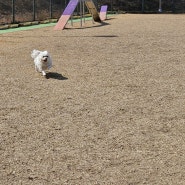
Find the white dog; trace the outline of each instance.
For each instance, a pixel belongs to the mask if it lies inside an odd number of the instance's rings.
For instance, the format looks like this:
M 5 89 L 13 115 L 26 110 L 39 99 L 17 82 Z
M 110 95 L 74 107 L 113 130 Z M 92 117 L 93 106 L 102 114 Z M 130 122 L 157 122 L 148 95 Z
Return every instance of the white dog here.
M 34 60 L 35 66 L 35 70 L 38 72 L 42 73 L 43 76 L 46 76 L 46 74 L 45 70 L 47 70 L 51 68 L 52 66 L 52 61 L 51 57 L 48 52 L 49 51 L 42 51 L 36 50 L 34 49 L 31 54 L 31 56 Z

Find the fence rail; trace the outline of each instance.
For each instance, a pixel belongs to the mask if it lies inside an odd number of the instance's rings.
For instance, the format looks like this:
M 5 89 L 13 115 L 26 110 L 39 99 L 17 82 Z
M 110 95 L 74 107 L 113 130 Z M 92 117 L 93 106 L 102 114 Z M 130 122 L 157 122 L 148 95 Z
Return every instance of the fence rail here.
M 14 23 L 26 22 L 31 21 L 40 21 L 48 19 L 58 19 L 61 15 L 70 0 L 12 0 L 0 0 L 0 25 Z M 121 11 L 129 12 L 146 13 L 155 13 L 159 12 L 160 7 L 162 12 L 181 13 L 185 13 L 185 0 L 93 0 L 98 10 L 100 10 L 100 6 L 104 4 L 108 4 L 108 11 L 116 12 Z M 75 11 L 76 14 L 79 14 L 80 9 L 78 5 Z

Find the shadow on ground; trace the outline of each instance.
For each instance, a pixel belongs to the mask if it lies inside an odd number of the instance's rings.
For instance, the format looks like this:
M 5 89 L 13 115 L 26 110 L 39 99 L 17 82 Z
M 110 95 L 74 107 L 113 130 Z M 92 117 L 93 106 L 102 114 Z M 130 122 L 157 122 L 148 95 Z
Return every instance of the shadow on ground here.
M 46 79 L 47 78 L 48 79 L 52 78 L 53 79 L 62 80 L 66 80 L 69 78 L 62 76 L 64 75 L 54 72 L 51 72 L 47 73 Z

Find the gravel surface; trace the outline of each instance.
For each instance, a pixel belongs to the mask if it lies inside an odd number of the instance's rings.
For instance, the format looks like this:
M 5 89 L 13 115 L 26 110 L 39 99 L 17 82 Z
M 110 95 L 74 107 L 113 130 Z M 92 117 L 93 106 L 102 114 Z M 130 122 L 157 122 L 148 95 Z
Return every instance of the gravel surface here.
M 10 33 L 0 34 L 0 77 L 1 81 L 0 90 L 1 94 L 0 107 L 0 184 L 5 185 L 133 185 L 140 184 L 154 185 L 184 184 L 185 180 L 185 65 L 185 15 L 155 14 L 144 15 L 125 14 L 112 16 L 102 24 L 87 21 L 84 27 L 80 29 L 80 23 L 75 23 L 73 28 L 68 24 L 66 29 L 62 31 L 53 31 L 54 27 L 50 27 Z M 30 54 L 33 49 L 48 50 L 52 56 L 54 66 L 48 73 L 46 78 L 35 72 L 33 61 Z

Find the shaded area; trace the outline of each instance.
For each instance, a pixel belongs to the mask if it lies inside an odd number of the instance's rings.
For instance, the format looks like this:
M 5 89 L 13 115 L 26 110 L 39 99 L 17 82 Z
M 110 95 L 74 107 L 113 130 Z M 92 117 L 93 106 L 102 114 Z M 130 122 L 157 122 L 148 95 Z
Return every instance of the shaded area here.
M 47 80 L 48 79 L 52 78 L 53 79 L 62 80 L 66 80 L 69 79 L 61 74 L 54 72 L 48 72 L 46 75 Z

